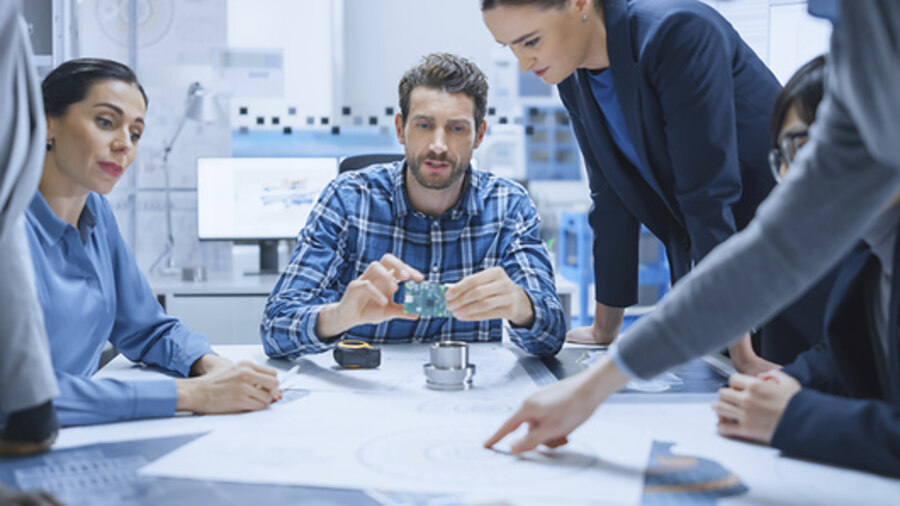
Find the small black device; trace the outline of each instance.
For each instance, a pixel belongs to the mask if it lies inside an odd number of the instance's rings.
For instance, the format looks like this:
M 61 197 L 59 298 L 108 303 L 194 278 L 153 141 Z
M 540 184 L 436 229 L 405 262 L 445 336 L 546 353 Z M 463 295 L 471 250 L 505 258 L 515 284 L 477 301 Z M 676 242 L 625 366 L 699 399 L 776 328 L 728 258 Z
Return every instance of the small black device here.
M 368 369 L 380 367 L 381 355 L 381 350 L 364 341 L 358 340 L 343 340 L 338 342 L 333 352 L 333 357 L 339 366 L 352 369 L 361 368 Z

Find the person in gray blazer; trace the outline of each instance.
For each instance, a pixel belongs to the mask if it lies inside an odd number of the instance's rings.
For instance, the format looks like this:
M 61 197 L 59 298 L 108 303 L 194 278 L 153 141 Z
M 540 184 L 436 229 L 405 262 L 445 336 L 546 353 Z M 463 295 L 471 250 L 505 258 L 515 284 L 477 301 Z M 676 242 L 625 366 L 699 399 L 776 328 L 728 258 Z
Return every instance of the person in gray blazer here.
M 19 13 L 20 3 L 15 2 L 0 2 L 0 90 L 0 155 L 0 323 L 0 437 L 0 455 L 20 455 L 46 451 L 55 439 L 58 425 L 51 399 L 59 393 L 52 367 L 41 308 L 37 299 L 32 265 L 24 229 L 24 212 L 36 190 L 44 157 L 45 127 L 39 82 L 34 66 L 24 21 Z
M 51 399 L 59 393 L 52 367 L 42 314 L 34 286 L 33 271 L 24 228 L 24 212 L 36 189 L 43 160 L 45 130 L 39 80 L 36 74 L 26 27 L 20 14 L 20 1 L 0 2 L 0 91 L 0 195 L 0 456 L 28 455 L 48 450 L 57 436 L 58 425 Z M 44 491 L 21 492 L 0 485 L 0 504 L 58 505 L 58 501 Z

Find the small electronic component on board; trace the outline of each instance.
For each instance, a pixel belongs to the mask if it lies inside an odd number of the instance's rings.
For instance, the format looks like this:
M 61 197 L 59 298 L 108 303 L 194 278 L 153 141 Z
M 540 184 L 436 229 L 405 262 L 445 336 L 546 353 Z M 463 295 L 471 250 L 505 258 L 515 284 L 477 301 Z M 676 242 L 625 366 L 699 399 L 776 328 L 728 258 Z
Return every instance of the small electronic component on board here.
M 450 316 L 450 312 L 446 309 L 445 293 L 447 286 L 443 284 L 428 282 L 418 282 L 408 281 L 404 283 L 405 292 L 403 308 L 405 314 L 417 314 L 422 316 L 439 317 Z

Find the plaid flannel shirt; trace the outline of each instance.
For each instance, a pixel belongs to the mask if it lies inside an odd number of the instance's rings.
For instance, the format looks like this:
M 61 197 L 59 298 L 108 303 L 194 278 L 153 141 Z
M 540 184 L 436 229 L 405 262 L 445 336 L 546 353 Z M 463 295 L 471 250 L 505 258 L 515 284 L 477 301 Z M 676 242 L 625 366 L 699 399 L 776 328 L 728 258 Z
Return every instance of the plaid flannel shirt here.
M 466 186 L 462 198 L 440 217 L 430 217 L 411 208 L 405 187 L 405 160 L 341 174 L 325 188 L 311 211 L 288 265 L 268 299 L 260 330 L 265 351 L 271 357 L 292 357 L 329 350 L 338 339 L 320 340 L 315 331 L 318 314 L 326 304 L 339 301 L 349 283 L 360 276 L 370 263 L 390 252 L 424 274 L 428 282 L 451 283 L 495 265 L 504 268 L 511 280 L 524 288 L 534 308 L 534 322 L 530 328 L 510 327 L 510 339 L 532 355 L 554 355 L 562 346 L 566 329 L 563 309 L 555 289 L 551 261 L 539 234 L 540 221 L 531 199 L 519 184 L 470 168 L 466 172 Z M 378 343 L 421 342 L 448 339 L 471 341 L 499 341 L 502 337 L 502 319 L 466 323 L 449 317 L 423 317 L 415 321 L 391 320 L 375 324 L 357 325 L 339 337 Z M 401 300 L 402 287 L 394 301 Z

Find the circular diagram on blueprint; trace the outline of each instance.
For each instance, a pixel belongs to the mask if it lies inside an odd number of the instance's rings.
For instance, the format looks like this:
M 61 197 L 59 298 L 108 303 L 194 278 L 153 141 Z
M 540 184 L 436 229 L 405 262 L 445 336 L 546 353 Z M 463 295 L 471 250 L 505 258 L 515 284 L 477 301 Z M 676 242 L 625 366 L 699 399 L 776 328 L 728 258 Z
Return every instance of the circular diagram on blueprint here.
M 137 0 L 138 45 L 143 48 L 154 44 L 164 37 L 169 31 L 172 25 L 174 17 L 174 5 L 173 0 Z M 97 0 L 95 5 L 98 24 L 105 35 L 110 39 L 120 45 L 128 45 L 129 9 L 129 0 Z
M 559 477 L 570 477 L 597 464 L 594 451 L 585 445 L 570 443 L 571 448 L 542 452 L 533 452 L 520 456 L 514 456 L 501 451 L 484 449 L 481 444 L 491 428 L 481 427 L 434 427 L 388 434 L 369 440 L 359 448 L 357 455 L 362 464 L 377 472 L 420 482 L 437 482 L 442 484 L 476 486 L 480 485 L 501 486 L 525 482 L 532 483 L 552 481 Z
M 443 396 L 422 402 L 417 408 L 418 412 L 432 414 L 448 414 L 485 415 L 504 415 L 512 413 L 514 409 L 512 405 L 488 399 L 476 399 L 464 398 L 460 396 L 456 398 L 449 396 Z

